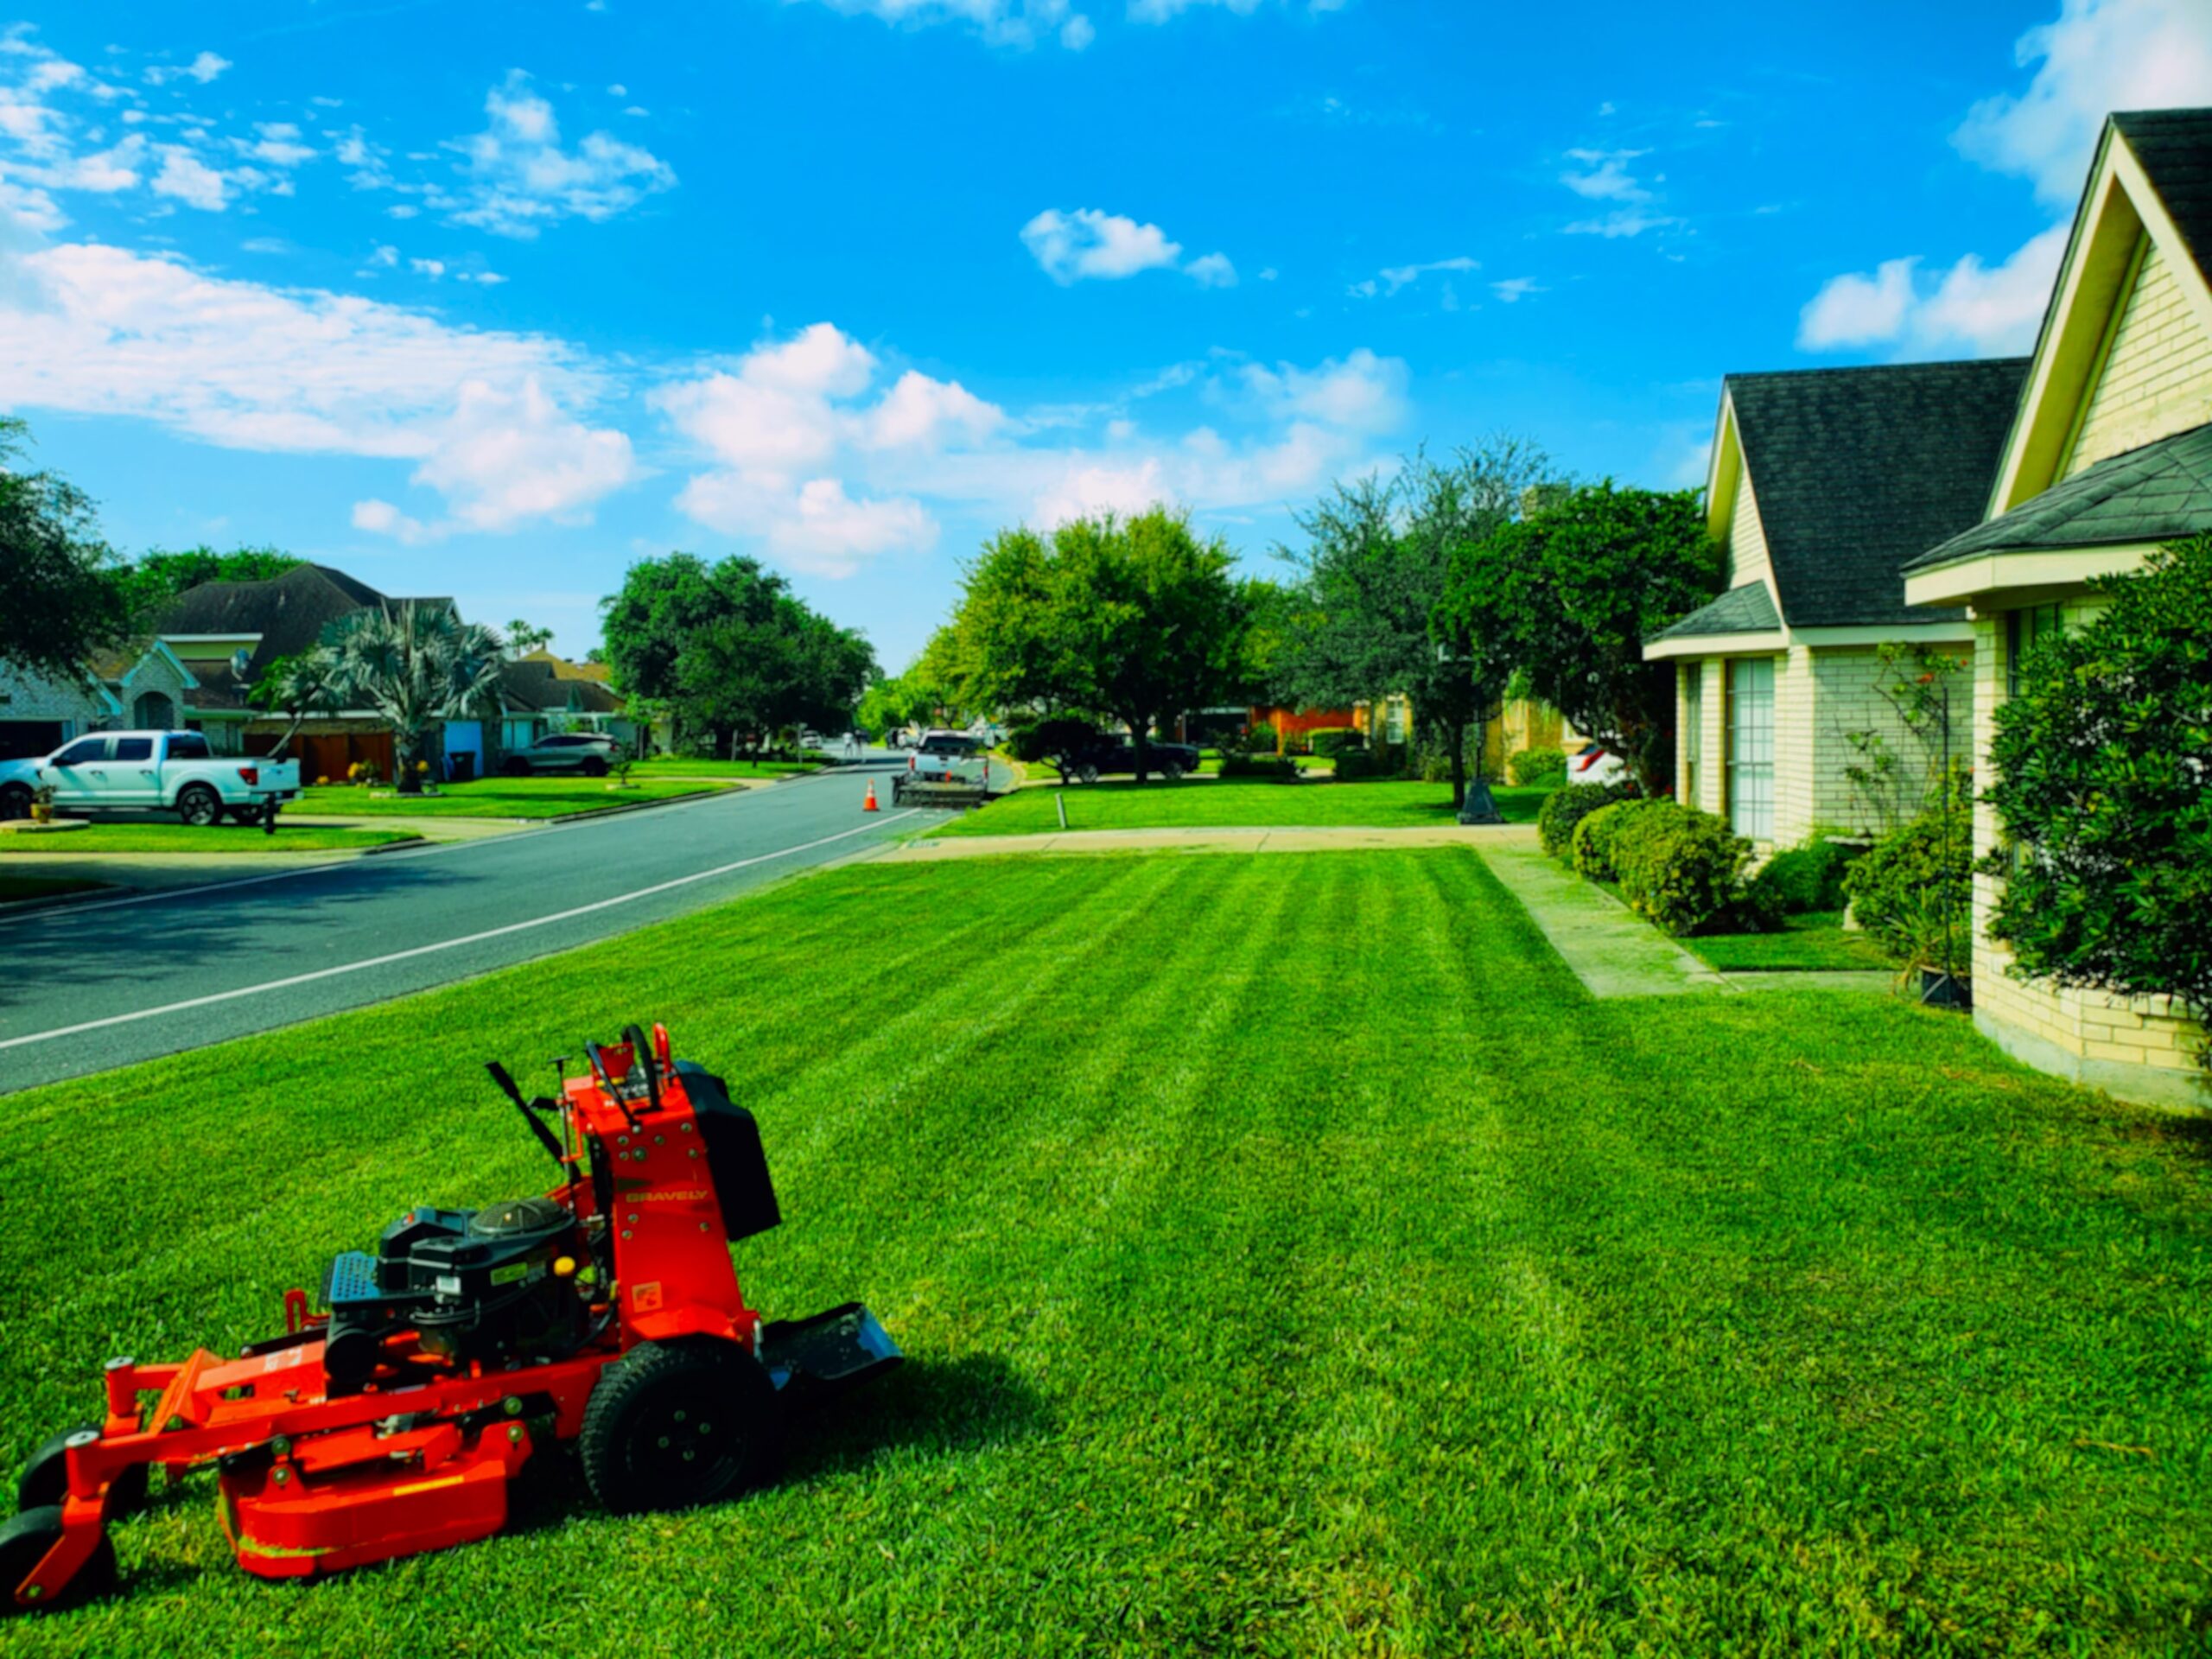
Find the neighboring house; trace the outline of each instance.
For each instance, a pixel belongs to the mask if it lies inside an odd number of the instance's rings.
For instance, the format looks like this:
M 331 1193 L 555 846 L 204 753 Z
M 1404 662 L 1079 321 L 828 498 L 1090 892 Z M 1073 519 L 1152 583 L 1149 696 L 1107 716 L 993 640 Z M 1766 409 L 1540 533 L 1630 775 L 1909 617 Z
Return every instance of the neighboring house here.
M 2152 548 L 2212 528 L 2212 109 L 2113 115 L 2105 128 L 1981 522 L 1926 551 L 1904 571 L 1904 596 L 1915 605 L 1969 607 L 1975 677 L 1974 769 L 1987 780 L 1995 709 L 2011 693 L 2018 653 L 2044 631 L 2077 625 L 2102 602 L 2086 591 L 2088 578 L 2138 569 Z M 2198 1032 L 2162 998 L 2122 999 L 2010 978 L 2007 953 L 1985 931 L 1999 878 L 1974 876 L 1973 982 L 1977 1026 L 2021 1060 L 2132 1098 L 2202 1105 L 2209 1100 L 2192 1054 Z M 1999 840 L 1994 810 L 1982 802 L 1974 808 L 1975 851 L 1986 855 Z
M 207 582 L 186 590 L 164 606 L 155 620 L 161 639 L 190 669 L 197 686 L 185 702 L 186 725 L 206 733 L 217 754 L 267 753 L 290 727 L 289 718 L 256 709 L 247 700 L 249 690 L 276 661 L 314 650 L 332 626 L 366 608 L 408 604 L 452 610 L 450 598 L 393 599 L 338 570 L 306 563 L 269 580 Z M 372 710 L 360 709 L 308 720 L 291 747 L 307 779 L 343 778 L 351 764 L 366 762 L 389 779 L 395 760 L 391 731 Z
M 83 732 L 103 729 L 175 729 L 182 727 L 181 712 L 199 683 L 181 659 L 157 638 L 96 653 L 76 678 L 60 680 L 0 667 L 0 760 L 43 756 Z
M 1800 841 L 1818 827 L 1883 828 L 1847 771 L 1862 758 L 1849 734 L 1876 734 L 1915 789 L 1934 760 L 1882 694 L 1881 645 L 1915 643 L 1964 661 L 1973 640 L 1963 611 L 1910 607 L 1901 592 L 1901 569 L 1931 544 L 1979 520 L 2026 371 L 2025 359 L 1731 375 L 1724 381 L 1707 483 L 1707 526 L 1728 548 L 1726 590 L 1716 600 L 1645 641 L 1645 659 L 1676 663 L 1676 798 L 1722 817 L 1764 851 Z M 1963 671 L 1952 676 L 1951 741 L 1963 760 L 1972 723 L 1972 683 Z

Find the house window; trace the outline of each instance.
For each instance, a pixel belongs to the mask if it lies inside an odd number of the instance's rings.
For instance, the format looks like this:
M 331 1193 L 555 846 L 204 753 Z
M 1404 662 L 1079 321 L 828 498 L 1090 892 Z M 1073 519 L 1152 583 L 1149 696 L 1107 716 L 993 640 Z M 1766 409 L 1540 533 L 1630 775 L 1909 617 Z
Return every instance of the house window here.
M 1682 714 L 1684 727 L 1684 800 L 1694 808 L 1700 804 L 1699 782 L 1702 753 L 1702 662 L 1692 661 L 1685 675 Z
M 1775 666 L 1773 658 L 1741 658 L 1729 662 L 1727 685 L 1727 797 L 1731 826 L 1736 834 L 1757 841 L 1772 841 L 1774 833 L 1774 788 L 1773 760 Z
M 1400 745 L 1406 741 L 1408 704 L 1403 697 L 1392 696 L 1386 701 L 1386 741 L 1392 745 Z
M 2056 603 L 2017 609 L 2007 613 L 2006 692 L 2008 700 L 2018 696 L 2019 689 L 2019 668 L 2024 654 L 2039 640 L 2063 630 L 2063 618 L 2060 606 Z

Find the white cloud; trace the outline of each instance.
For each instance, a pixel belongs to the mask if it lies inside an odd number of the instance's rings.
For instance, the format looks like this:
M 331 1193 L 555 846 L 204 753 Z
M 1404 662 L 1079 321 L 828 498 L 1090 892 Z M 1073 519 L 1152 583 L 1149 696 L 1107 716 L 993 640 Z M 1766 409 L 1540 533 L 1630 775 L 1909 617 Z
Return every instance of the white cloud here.
M 2111 111 L 2200 105 L 2212 101 L 2212 10 L 2201 0 L 2063 0 L 2057 19 L 2027 30 L 2016 43 L 2016 61 L 2038 67 L 2024 93 L 1995 95 L 1974 104 L 1953 137 L 1961 151 L 1986 168 L 2031 179 L 2039 199 L 2055 209 L 2070 210 L 2076 200 L 2104 118 Z
M 949 23 L 964 27 L 994 46 L 1025 49 L 1053 38 L 1067 49 L 1079 52 L 1090 45 L 1096 30 L 1087 16 L 1074 10 L 1070 0 L 823 0 L 836 11 L 870 15 L 899 28 L 919 28 Z
M 1059 28 L 1058 35 L 1061 45 L 1071 51 L 1081 52 L 1092 44 L 1096 37 L 1096 29 L 1087 16 L 1079 14 L 1071 17 Z
M 1578 149 L 1567 151 L 1569 159 L 1580 164 L 1582 170 L 1563 173 L 1560 181 L 1574 193 L 1592 200 L 1638 202 L 1650 200 L 1651 192 L 1637 181 L 1629 170 L 1629 163 L 1649 153 L 1638 149 L 1608 151 Z
M 410 269 L 417 274 L 424 276 L 434 281 L 442 277 L 447 270 L 443 261 L 430 258 L 411 257 L 409 262 Z
M 1005 423 L 1004 411 L 972 394 L 957 382 L 943 382 L 908 370 L 868 415 L 860 440 L 867 447 L 878 449 L 940 448 L 950 442 L 981 442 Z
M 228 206 L 229 195 L 224 175 L 202 162 L 187 149 L 174 144 L 157 147 L 163 164 L 151 182 L 156 194 L 177 199 L 201 211 L 220 212 Z
M 416 480 L 444 494 L 454 525 L 505 530 L 538 517 L 575 518 L 632 474 L 628 441 L 620 431 L 588 427 L 577 414 L 605 396 L 603 376 L 569 346 L 545 337 L 456 327 L 420 313 L 353 296 L 207 276 L 183 262 L 94 244 L 71 244 L 0 257 L 0 405 L 143 419 L 223 447 L 282 453 L 343 454 L 413 461 Z
M 1127 14 L 1131 22 L 1156 24 L 1167 22 L 1185 11 L 1215 7 L 1238 16 L 1248 16 L 1261 9 L 1263 0 L 1128 0 Z M 1340 10 L 1347 0 L 1288 0 L 1287 3 L 1315 15 Z
M 2058 17 L 2019 36 L 2015 54 L 2021 66 L 2037 66 L 2026 91 L 1986 98 L 1974 104 L 1953 137 L 1959 151 L 1987 168 L 2027 178 L 2046 208 L 2071 216 L 2105 118 L 2113 110 L 2212 104 L 2212 10 L 2197 0 L 2063 0 Z M 1922 357 L 1962 350 L 1988 356 L 2031 348 L 2064 248 L 2069 222 L 2062 219 L 1992 268 L 1971 252 L 1937 274 L 1925 271 L 1919 256 L 1884 260 L 1872 276 L 1851 272 L 1831 279 L 1816 293 L 1801 315 L 1798 345 L 1808 352 L 1883 346 L 1897 357 Z
M 516 238 L 533 238 L 543 228 L 571 217 L 601 222 L 677 184 L 674 169 L 644 148 L 594 130 L 572 148 L 563 146 L 554 106 L 531 87 L 528 75 L 516 69 L 486 95 L 485 130 L 448 142 L 445 149 L 459 156 L 454 180 L 410 181 L 395 172 L 389 150 L 372 141 L 359 125 L 325 134 L 355 189 L 397 193 L 404 199 L 385 210 L 393 218 L 413 218 L 425 207 L 458 223 Z
M 299 127 L 290 123 L 257 123 L 257 140 L 240 144 L 245 154 L 257 160 L 282 168 L 291 168 L 315 158 L 318 152 L 302 142 Z
M 1565 228 L 1565 233 L 1573 235 L 1596 235 L 1608 239 L 1638 237 L 1649 230 L 1678 227 L 1687 223 L 1679 217 L 1648 213 L 1638 207 L 1620 208 L 1601 219 L 1570 222 Z
M 1924 358 L 1962 351 L 1979 356 L 2010 355 L 2031 349 L 2069 230 L 2061 224 L 2039 233 L 1996 268 L 1986 268 L 1977 256 L 1967 255 L 1939 275 L 1923 278 L 1916 257 L 1887 260 L 1872 275 L 1853 272 L 1831 279 L 1802 309 L 1797 339 L 1799 348 L 1812 352 L 1890 346 L 1901 356 Z
M 1260 365 L 1247 365 L 1242 374 L 1245 386 L 1276 413 L 1354 432 L 1372 433 L 1390 430 L 1405 419 L 1408 369 L 1402 359 L 1382 358 L 1363 346 L 1341 361 L 1329 360 L 1309 371 L 1284 362 L 1271 369 Z
M 1548 291 L 1533 278 L 1523 276 L 1492 282 L 1490 285 L 1492 293 L 1503 303 L 1513 304 L 1527 296 Z
M 1466 273 L 1480 269 L 1479 262 L 1468 256 L 1457 256 L 1447 258 L 1382 269 L 1376 278 L 1365 279 L 1350 285 L 1346 292 L 1355 298 L 1392 297 L 1402 289 L 1416 283 L 1425 275 L 1433 273 Z
M 1087 207 L 1068 211 L 1049 208 L 1038 213 L 1020 229 L 1020 238 L 1043 270 L 1063 287 L 1087 278 L 1117 280 L 1156 269 L 1179 269 L 1205 287 L 1230 287 L 1237 282 L 1234 265 L 1225 254 L 1216 251 L 1182 262 L 1182 245 L 1169 238 L 1158 226 Z
M 176 79 L 187 78 L 203 85 L 212 82 L 233 65 L 229 60 L 211 51 L 202 50 L 188 64 L 181 66 L 151 66 L 145 70 L 143 77 L 147 83 L 158 86 Z

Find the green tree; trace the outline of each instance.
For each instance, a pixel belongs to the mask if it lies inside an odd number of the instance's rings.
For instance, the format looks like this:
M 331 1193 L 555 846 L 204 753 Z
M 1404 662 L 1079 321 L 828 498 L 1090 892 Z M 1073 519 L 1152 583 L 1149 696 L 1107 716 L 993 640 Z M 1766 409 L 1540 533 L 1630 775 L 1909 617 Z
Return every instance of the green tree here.
M 2044 637 L 2022 655 L 2016 694 L 1996 708 L 1988 797 L 2002 827 L 2003 841 L 1983 868 L 2004 880 L 1988 931 L 2012 948 L 2016 974 L 2130 996 L 2172 995 L 2203 1019 L 2212 1015 L 2212 535 L 2201 535 L 2153 553 L 2141 572 L 2092 583 L 2111 602 L 2082 626 Z M 2212 1067 L 2212 1043 L 2199 1058 Z
M 342 706 L 372 709 L 394 733 L 398 789 L 402 794 L 419 793 L 422 781 L 416 767 L 428 728 L 437 721 L 481 716 L 496 706 L 503 644 L 495 632 L 481 624 L 464 624 L 448 608 L 432 608 L 404 601 L 397 605 L 359 611 L 334 625 L 322 648 L 329 685 Z
M 967 569 L 950 646 L 952 667 L 968 706 L 1108 715 L 1126 724 L 1137 749 L 1137 782 L 1146 779 L 1147 738 L 1153 724 L 1210 701 L 1238 671 L 1245 620 L 1225 543 L 1200 541 L 1183 514 L 1156 508 L 1128 518 L 1111 514 L 1069 521 L 1045 537 L 1026 528 L 1002 531 Z
M 146 620 L 169 600 L 193 587 L 215 581 L 258 581 L 272 579 L 306 562 L 273 547 L 239 547 L 226 553 L 202 543 L 182 550 L 150 550 L 124 567 L 121 574 L 132 617 Z
M 0 662 L 62 680 L 75 676 L 90 653 L 124 637 L 130 617 L 129 602 L 107 547 L 99 536 L 92 504 L 80 490 L 56 474 L 21 470 L 16 462 L 29 434 L 22 421 L 0 417 Z
M 316 650 L 275 659 L 261 672 L 246 696 L 250 705 L 290 719 L 290 723 L 272 753 L 282 756 L 307 719 L 335 715 L 345 707 L 334 652 Z
M 691 555 L 677 553 L 632 566 L 620 592 L 602 601 L 606 653 L 615 686 L 632 699 L 663 704 L 675 715 L 680 736 L 722 753 L 742 740 L 757 747 L 788 727 L 848 721 L 876 665 L 864 637 L 836 626 L 791 594 L 788 583 L 749 558 L 731 556 L 710 566 Z
M 553 637 L 552 630 L 538 626 L 521 619 L 509 621 L 505 627 L 506 652 L 511 659 L 519 659 L 549 645 Z
M 1485 611 L 1446 604 L 1465 553 L 1508 523 L 1552 469 L 1544 453 L 1522 440 L 1503 435 L 1440 461 L 1417 454 L 1395 474 L 1341 484 L 1300 520 L 1307 545 L 1281 553 L 1299 573 L 1294 599 L 1283 606 L 1271 671 L 1277 696 L 1292 705 L 1327 707 L 1363 702 L 1380 711 L 1392 695 L 1408 698 L 1416 726 L 1451 758 L 1453 804 L 1465 803 L 1466 738 L 1470 728 L 1500 696 L 1511 666 Z
M 1643 639 L 1707 601 L 1719 588 L 1726 551 L 1707 531 L 1700 491 L 1663 493 L 1615 486 L 1610 480 L 1547 496 L 1540 511 L 1502 525 L 1487 537 L 1462 546 L 1445 616 L 1499 661 L 1525 671 L 1532 694 L 1557 708 L 1569 721 L 1624 760 L 1648 795 L 1664 792 L 1671 772 L 1675 677 L 1672 664 L 1643 661 Z

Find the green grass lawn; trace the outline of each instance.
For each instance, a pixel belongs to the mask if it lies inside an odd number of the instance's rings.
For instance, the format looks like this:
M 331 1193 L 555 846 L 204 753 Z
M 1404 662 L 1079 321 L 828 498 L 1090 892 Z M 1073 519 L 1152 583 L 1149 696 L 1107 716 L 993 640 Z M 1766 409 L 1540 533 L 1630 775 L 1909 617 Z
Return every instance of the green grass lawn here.
M 779 761 L 759 762 L 662 755 L 634 763 L 630 774 L 633 779 L 771 779 L 817 770 L 816 762 Z
M 0 903 L 52 898 L 72 893 L 101 889 L 109 885 L 97 880 L 72 877 L 29 876 L 0 871 Z
M 231 1564 L 204 1478 L 117 1529 L 125 1594 L 75 1613 L 7 1627 L 9 1654 L 1254 1653 L 2172 1653 L 2200 1650 L 2212 1594 L 2212 1144 L 2202 1125 L 2124 1109 L 2013 1066 L 1955 1015 L 1817 991 L 1592 1003 L 1476 856 L 1442 849 L 1407 853 L 850 867 L 626 939 L 376 1009 L 9 1098 L 0 1169 L 12 1247 L 0 1249 L 0 1452 L 14 1457 L 95 1406 L 101 1360 L 234 1345 L 280 1327 L 279 1297 L 413 1203 L 480 1204 L 539 1188 L 546 1160 L 476 1069 L 496 1054 L 533 1090 L 582 1039 L 659 1017 L 759 1114 L 786 1220 L 739 1251 L 747 1290 L 773 1316 L 865 1298 L 908 1351 L 906 1369 L 805 1428 L 782 1484 L 725 1507 L 618 1522 L 563 1477 L 523 1503 L 511 1535 L 304 1588 L 261 1585 Z
M 308 786 L 287 810 L 320 815 L 513 818 L 543 818 L 710 792 L 722 785 L 710 781 L 685 782 L 668 779 L 638 780 L 636 773 L 630 786 L 616 788 L 612 779 L 576 777 L 495 778 L 442 786 L 439 795 L 405 797 L 347 785 Z
M 366 848 L 417 838 L 406 830 L 361 830 L 288 823 L 280 813 L 276 832 L 273 836 L 258 828 L 226 823 L 202 828 L 171 822 L 95 821 L 84 830 L 55 835 L 0 834 L 0 855 L 64 855 L 110 853 L 149 854 L 280 853 Z
M 1842 912 L 1815 912 L 1787 918 L 1780 932 L 1685 938 L 1680 943 L 1710 964 L 1723 970 L 1764 969 L 1885 969 L 1893 966 L 1864 932 L 1845 932 L 1841 927 Z
M 1283 783 L 1234 779 L 1175 784 L 1110 780 L 1093 785 L 1070 785 L 1063 791 L 1071 830 L 1143 828 L 1255 828 L 1302 826 L 1408 827 L 1446 825 L 1454 821 L 1448 785 L 1390 781 Z M 946 836 L 985 836 L 1051 832 L 1058 830 L 1052 789 L 1023 789 L 949 822 L 933 833 Z M 1510 822 L 1533 822 L 1548 791 L 1499 786 L 1492 791 L 1503 817 Z

